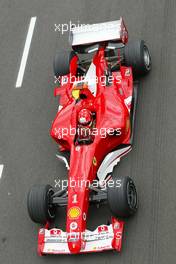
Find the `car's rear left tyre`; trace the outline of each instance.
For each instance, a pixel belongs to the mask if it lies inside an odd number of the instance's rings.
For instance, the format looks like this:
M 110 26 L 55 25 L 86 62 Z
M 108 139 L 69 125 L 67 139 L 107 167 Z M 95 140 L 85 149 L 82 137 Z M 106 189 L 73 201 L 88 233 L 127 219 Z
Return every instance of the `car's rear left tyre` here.
M 27 207 L 29 215 L 32 221 L 42 224 L 46 224 L 46 222 L 53 220 L 55 217 L 56 208 L 51 204 L 51 198 L 54 193 L 53 188 L 49 185 L 36 185 L 32 186 L 28 193 L 27 200 Z
M 64 51 L 60 51 L 55 55 L 53 65 L 54 73 L 57 78 L 60 76 L 66 75 L 70 73 L 70 63 L 73 58 L 74 57 L 76 56 L 77 57 L 76 53 L 73 51 L 68 51 L 62 50 Z
M 151 56 L 148 48 L 146 44 L 143 40 L 138 40 L 136 41 L 132 41 L 126 44 L 125 48 L 124 49 L 124 61 L 126 66 L 131 66 L 134 74 L 136 76 L 144 75 L 150 72 L 151 68 Z
M 107 195 L 109 207 L 114 217 L 128 217 L 132 215 L 136 212 L 138 205 L 137 193 L 135 185 L 133 181 L 130 177 L 119 177 L 115 176 L 112 178 L 114 183 L 112 184 L 108 184 L 107 189 Z

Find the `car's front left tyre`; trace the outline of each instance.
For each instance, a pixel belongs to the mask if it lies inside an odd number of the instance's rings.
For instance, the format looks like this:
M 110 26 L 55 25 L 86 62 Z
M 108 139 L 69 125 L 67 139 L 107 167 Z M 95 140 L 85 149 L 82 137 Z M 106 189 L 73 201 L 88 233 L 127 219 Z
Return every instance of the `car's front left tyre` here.
M 114 217 L 128 217 L 134 214 L 136 211 L 138 207 L 138 200 L 137 193 L 135 185 L 133 181 L 130 177 L 121 177 L 114 175 L 113 174 L 112 181 L 113 179 L 113 184 L 108 184 L 107 187 L 107 196 L 109 207 L 111 212 Z
M 52 205 L 51 200 L 52 196 L 54 193 L 53 188 L 49 185 L 36 185 L 32 186 L 28 193 L 27 200 L 27 205 L 28 213 L 32 221 L 37 222 L 35 223 L 45 224 L 49 221 L 53 220 L 55 218 L 56 208 Z

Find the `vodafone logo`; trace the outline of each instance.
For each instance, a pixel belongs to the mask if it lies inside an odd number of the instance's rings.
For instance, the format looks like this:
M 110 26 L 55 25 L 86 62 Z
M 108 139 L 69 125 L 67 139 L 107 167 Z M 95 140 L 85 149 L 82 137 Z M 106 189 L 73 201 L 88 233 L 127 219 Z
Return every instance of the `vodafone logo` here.
M 50 235 L 60 235 L 61 234 L 61 230 L 57 229 L 51 229 L 50 231 Z
M 70 225 L 70 229 L 74 230 L 77 229 L 78 225 L 76 222 L 71 222 Z
M 107 232 L 108 231 L 108 227 L 105 225 L 100 226 L 98 228 L 98 232 Z

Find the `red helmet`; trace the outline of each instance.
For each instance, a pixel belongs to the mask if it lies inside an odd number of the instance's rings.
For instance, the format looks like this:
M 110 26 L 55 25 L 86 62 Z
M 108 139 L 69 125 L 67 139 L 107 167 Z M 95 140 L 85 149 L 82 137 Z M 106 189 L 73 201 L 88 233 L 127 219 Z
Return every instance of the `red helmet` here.
M 92 118 L 92 114 L 90 110 L 86 109 L 82 109 L 78 114 L 78 122 L 83 125 L 87 125 L 91 122 Z

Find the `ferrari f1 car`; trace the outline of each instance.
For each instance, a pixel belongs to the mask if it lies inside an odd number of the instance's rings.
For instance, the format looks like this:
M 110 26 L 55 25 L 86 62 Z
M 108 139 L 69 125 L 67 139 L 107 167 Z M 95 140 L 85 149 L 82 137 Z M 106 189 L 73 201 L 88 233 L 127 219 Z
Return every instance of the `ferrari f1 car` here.
M 59 96 L 59 105 L 58 112 L 52 124 L 50 135 L 59 144 L 60 152 L 57 157 L 64 162 L 68 171 L 68 184 L 66 188 L 55 191 L 50 185 L 36 185 L 31 188 L 28 194 L 27 201 L 29 216 L 33 221 L 44 225 L 38 232 L 38 251 L 39 255 L 52 254 L 74 254 L 90 252 L 95 252 L 113 249 L 117 251 L 121 251 L 124 218 L 132 215 L 136 212 L 138 205 L 137 192 L 133 180 L 129 177 L 121 177 L 114 172 L 114 168 L 123 156 L 127 154 L 132 147 L 135 115 L 139 77 L 148 73 L 151 69 L 151 57 L 146 43 L 142 40 L 128 42 L 128 33 L 122 18 L 116 21 L 73 27 L 70 33 L 71 51 L 62 51 L 56 54 L 54 61 L 54 73 L 59 85 L 54 90 L 55 96 Z M 86 227 L 89 205 L 93 203 L 98 204 L 107 202 L 112 214 L 111 223 L 98 226 L 93 232 Z M 54 222 L 56 209 L 61 206 L 66 206 L 66 231 L 59 229 Z M 70 157 L 64 154 L 70 152 Z

